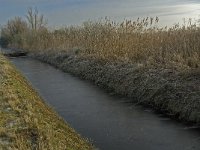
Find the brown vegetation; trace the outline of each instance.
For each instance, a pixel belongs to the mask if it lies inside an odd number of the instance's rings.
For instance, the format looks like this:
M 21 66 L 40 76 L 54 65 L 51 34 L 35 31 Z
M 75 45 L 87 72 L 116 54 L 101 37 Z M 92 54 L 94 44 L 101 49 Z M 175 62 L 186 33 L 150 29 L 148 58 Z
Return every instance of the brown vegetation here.
M 29 10 L 28 13 L 28 23 L 19 18 L 9 21 L 6 26 L 2 30 L 2 39 L 6 38 L 5 35 L 9 35 L 7 47 L 16 47 L 32 51 L 42 51 L 49 50 L 57 52 L 64 51 L 75 48 L 80 53 L 85 56 L 94 57 L 98 59 L 102 59 L 108 61 L 124 61 L 132 63 L 138 63 L 145 66 L 150 66 L 166 68 L 170 67 L 182 69 L 195 68 L 199 68 L 200 64 L 200 28 L 197 22 L 189 20 L 181 25 L 177 24 L 172 27 L 159 27 L 159 18 L 149 18 L 139 19 L 135 21 L 127 20 L 123 22 L 119 23 L 106 19 L 101 21 L 93 22 L 88 21 L 79 26 L 73 26 L 51 31 L 45 26 L 43 16 L 38 16 L 37 10 L 33 15 L 33 11 Z M 17 31 L 13 30 L 16 28 L 18 29 Z

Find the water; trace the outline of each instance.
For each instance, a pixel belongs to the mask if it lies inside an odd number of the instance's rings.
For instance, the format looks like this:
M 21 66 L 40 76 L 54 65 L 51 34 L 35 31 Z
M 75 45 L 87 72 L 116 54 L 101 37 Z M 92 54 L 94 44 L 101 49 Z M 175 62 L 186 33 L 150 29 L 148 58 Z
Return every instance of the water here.
M 192 150 L 200 150 L 200 130 L 193 127 L 189 127 L 180 123 L 171 120 L 161 114 L 157 114 L 149 109 L 145 109 L 140 106 L 136 106 L 130 103 L 126 103 L 126 99 L 112 96 L 97 87 L 86 81 L 83 81 L 76 77 L 74 77 L 69 74 L 56 69 L 51 66 L 29 58 L 15 58 L 11 60 L 26 77 L 38 91 L 45 100 L 48 103 L 74 128 L 83 136 L 91 139 L 94 144 L 102 150 Z

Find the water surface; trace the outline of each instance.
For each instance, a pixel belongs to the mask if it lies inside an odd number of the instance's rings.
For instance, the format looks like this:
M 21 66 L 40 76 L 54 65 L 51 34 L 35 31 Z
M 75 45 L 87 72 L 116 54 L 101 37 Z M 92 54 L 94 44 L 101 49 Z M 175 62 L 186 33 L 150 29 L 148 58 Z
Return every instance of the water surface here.
M 38 91 L 45 100 L 48 103 L 74 128 L 83 136 L 88 138 L 98 147 L 102 150 L 200 150 L 200 132 L 198 129 L 192 128 L 172 120 L 160 114 L 156 114 L 152 110 L 143 108 L 129 103 L 126 103 L 127 99 L 112 96 L 97 87 L 86 81 L 81 80 L 68 74 L 56 69 L 51 66 L 29 58 L 15 58 L 11 60 L 17 67 L 27 78 Z

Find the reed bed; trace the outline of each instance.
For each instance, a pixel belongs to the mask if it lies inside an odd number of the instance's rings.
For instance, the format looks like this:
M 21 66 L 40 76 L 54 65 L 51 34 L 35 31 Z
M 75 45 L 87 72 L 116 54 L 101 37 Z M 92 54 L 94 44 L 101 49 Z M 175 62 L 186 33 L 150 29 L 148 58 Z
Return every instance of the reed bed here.
M 82 55 L 110 61 L 124 61 L 132 63 L 138 63 L 144 66 L 165 67 L 163 68 L 173 67 L 181 69 L 184 68 L 200 68 L 200 28 L 197 21 L 189 20 L 182 24 L 183 25 L 177 24 L 171 27 L 159 27 L 159 18 L 148 18 L 141 19 L 139 17 L 136 21 L 126 20 L 120 23 L 115 22 L 108 19 L 101 20 L 96 22 L 88 21 L 79 26 L 72 26 L 54 30 L 48 30 L 47 28 L 43 28 L 36 30 L 25 29 L 22 33 L 17 35 L 21 42 L 10 40 L 9 47 L 16 47 L 32 51 L 41 51 L 50 50 L 54 52 L 67 51 L 72 49 L 76 49 L 76 52 Z

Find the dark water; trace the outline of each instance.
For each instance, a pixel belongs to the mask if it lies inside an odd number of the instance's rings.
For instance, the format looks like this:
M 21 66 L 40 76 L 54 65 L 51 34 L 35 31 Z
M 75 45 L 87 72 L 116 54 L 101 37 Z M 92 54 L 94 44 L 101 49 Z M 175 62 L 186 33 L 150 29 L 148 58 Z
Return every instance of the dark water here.
M 160 114 L 157 114 L 152 111 L 129 103 L 125 103 L 126 99 L 114 97 L 106 93 L 97 87 L 86 81 L 83 81 L 66 73 L 64 73 L 48 65 L 29 58 L 13 58 L 12 61 L 23 74 L 24 74 L 45 100 L 49 104 L 54 107 L 57 112 L 74 128 L 83 136 L 91 139 L 96 146 L 103 150 L 200 150 L 200 133 L 199 129 L 191 128 L 187 126 L 169 119 Z

